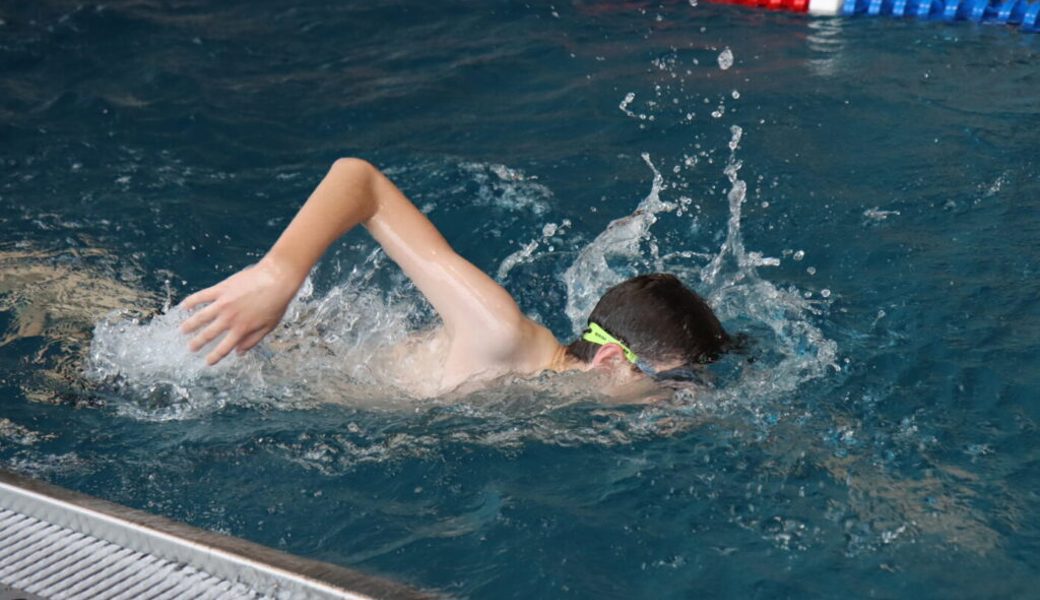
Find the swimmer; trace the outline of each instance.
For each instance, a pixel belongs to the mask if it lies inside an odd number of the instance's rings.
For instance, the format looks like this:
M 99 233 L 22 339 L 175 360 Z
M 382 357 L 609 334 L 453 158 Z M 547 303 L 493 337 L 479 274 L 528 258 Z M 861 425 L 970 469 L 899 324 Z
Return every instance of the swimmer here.
M 400 267 L 438 312 L 443 326 L 428 346 L 435 348 L 436 362 L 416 362 L 431 371 L 414 375 L 434 384 L 422 395 L 435 395 L 509 375 L 530 376 L 544 371 L 601 370 L 622 384 L 649 378 L 658 379 L 689 372 L 690 366 L 712 361 L 725 351 L 730 339 L 706 302 L 672 275 L 652 274 L 632 278 L 609 289 L 594 308 L 582 337 L 565 346 L 547 328 L 525 316 L 511 295 L 490 277 L 456 253 L 428 218 L 379 170 L 362 159 L 338 159 L 267 254 L 258 263 L 184 299 L 180 305 L 188 311 L 202 307 L 182 323 L 181 331 L 193 335 L 188 345 L 194 353 L 224 335 L 205 359 L 212 366 L 233 351 L 244 354 L 276 327 L 309 272 L 332 242 L 360 223 Z

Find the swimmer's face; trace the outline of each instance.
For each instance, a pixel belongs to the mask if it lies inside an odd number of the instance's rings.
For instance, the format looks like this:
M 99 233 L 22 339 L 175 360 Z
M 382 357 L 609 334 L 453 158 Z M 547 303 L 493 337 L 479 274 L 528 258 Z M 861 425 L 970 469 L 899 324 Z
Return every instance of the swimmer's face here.
M 608 402 L 622 404 L 648 404 L 667 400 L 673 396 L 674 390 L 636 367 L 627 361 L 620 363 L 588 369 L 597 376 L 594 386 Z M 667 365 L 658 365 L 663 372 Z
M 639 403 L 652 402 L 670 396 L 670 392 L 662 396 L 661 393 L 664 388 L 661 384 L 661 379 L 671 379 L 673 375 L 684 373 L 684 363 L 680 359 L 633 364 L 626 359 L 622 350 L 613 351 L 611 346 L 603 346 L 591 362 L 586 364 L 585 369 L 599 376 L 597 388 L 614 401 L 626 403 Z

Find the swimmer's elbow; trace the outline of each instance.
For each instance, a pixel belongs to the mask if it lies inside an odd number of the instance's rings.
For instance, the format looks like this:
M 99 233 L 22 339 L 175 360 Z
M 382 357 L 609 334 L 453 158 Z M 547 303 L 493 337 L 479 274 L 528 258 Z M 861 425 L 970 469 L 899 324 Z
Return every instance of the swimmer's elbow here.
M 377 168 L 369 162 L 363 159 L 355 157 L 343 157 L 336 160 L 330 169 L 331 172 L 353 177 L 359 177 L 370 178 L 379 172 Z
M 352 157 L 346 157 L 335 160 L 326 179 L 333 180 L 333 189 L 338 189 L 341 198 L 347 200 L 347 205 L 351 207 L 352 222 L 351 226 L 358 223 L 368 223 L 369 219 L 380 209 L 379 179 L 383 179 L 380 171 L 373 165 L 364 159 Z

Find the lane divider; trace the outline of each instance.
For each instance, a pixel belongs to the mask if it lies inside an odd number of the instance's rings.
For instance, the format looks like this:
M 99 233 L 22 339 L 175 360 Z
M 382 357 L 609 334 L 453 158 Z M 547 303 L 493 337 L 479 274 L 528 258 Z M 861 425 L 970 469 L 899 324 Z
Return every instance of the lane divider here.
M 1023 31 L 1040 32 L 1040 0 L 735 0 L 708 0 L 717 4 L 732 4 L 771 10 L 804 13 L 822 16 L 851 16 L 856 15 L 887 16 L 947 21 L 970 21 L 978 23 L 989 23 L 1019 27 Z

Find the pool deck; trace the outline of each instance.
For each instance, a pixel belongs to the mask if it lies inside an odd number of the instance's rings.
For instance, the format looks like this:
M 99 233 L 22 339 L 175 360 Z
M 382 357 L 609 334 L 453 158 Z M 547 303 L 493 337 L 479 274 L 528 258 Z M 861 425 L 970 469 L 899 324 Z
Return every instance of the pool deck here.
M 186 598 L 231 599 L 426 599 L 438 596 L 339 566 L 298 557 L 234 537 L 225 536 L 0 470 L 0 600 L 27 599 L 175 599 Z

